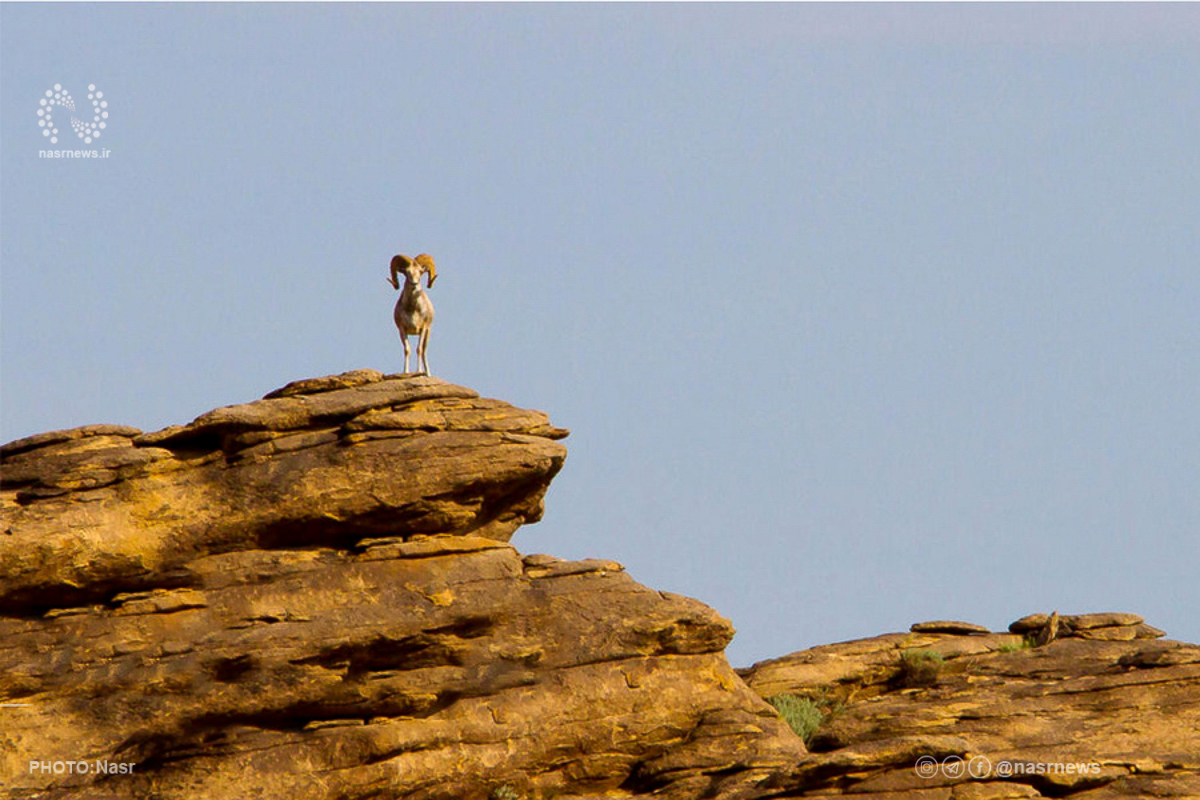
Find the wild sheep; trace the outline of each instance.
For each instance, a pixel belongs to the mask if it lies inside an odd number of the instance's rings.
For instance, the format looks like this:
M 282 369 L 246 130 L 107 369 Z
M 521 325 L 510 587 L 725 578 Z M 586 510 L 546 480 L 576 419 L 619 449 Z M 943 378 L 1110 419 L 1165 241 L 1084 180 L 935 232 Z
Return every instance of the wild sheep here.
M 399 254 L 391 259 L 389 281 L 394 289 L 401 289 L 397 276 L 403 274 L 405 279 L 402 291 L 394 310 L 394 319 L 404 347 L 404 372 L 408 372 L 410 349 L 408 335 L 419 335 L 417 354 L 421 370 L 419 374 L 428 375 L 429 369 L 426 352 L 434 313 L 433 303 L 419 285 L 422 273 L 428 274 L 427 286 L 431 288 L 436 278 L 436 268 L 433 258 L 427 254 L 420 254 L 414 259 Z

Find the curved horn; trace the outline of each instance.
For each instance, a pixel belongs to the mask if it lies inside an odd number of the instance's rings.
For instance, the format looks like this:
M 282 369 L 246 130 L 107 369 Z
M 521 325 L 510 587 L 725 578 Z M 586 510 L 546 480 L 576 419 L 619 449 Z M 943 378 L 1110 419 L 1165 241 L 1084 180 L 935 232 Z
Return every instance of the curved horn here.
M 390 265 L 390 282 L 395 289 L 399 289 L 400 285 L 397 279 L 398 274 L 404 271 L 412 261 L 409 257 L 401 254 L 397 254 L 392 259 Z
M 428 254 L 423 253 L 416 257 L 415 262 L 426 270 L 428 277 L 427 286 L 431 288 L 437 276 L 435 263 L 433 258 Z

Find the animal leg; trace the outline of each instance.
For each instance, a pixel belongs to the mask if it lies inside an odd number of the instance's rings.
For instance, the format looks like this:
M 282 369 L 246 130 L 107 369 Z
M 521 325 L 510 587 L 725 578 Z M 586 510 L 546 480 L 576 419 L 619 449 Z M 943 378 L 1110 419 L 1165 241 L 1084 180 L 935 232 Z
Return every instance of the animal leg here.
M 430 329 L 426 328 L 420 336 L 418 344 L 418 355 L 422 370 L 422 374 L 426 375 L 430 374 L 427 358 L 427 348 L 430 335 Z
M 406 335 L 401 331 L 400 336 L 402 341 L 404 353 L 404 373 L 408 372 L 409 359 L 410 355 L 410 344 Z

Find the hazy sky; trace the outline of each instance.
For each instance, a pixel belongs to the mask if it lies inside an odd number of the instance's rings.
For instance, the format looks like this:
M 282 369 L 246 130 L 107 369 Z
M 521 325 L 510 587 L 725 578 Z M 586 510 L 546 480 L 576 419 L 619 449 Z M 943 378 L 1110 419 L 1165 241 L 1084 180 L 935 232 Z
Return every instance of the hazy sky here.
M 571 430 L 568 463 L 549 493 L 546 520 L 513 538 L 521 551 L 619 559 L 639 582 L 706 600 L 740 629 L 729 656 L 737 664 L 946 617 L 1001 627 L 1031 611 L 1137 611 L 1178 639 L 1200 639 L 1200 5 L 684 5 L 132 4 L 0 6 L 1 439 L 102 421 L 155 429 L 303 378 L 365 367 L 397 372 L 403 355 L 390 317 L 395 296 L 384 280 L 392 253 L 432 252 L 439 268 L 430 362 L 437 376 L 542 411 Z M 84 108 L 92 84 L 110 106 L 102 137 L 86 146 L 63 124 L 57 148 L 107 149 L 106 159 L 40 159 L 39 100 L 58 83 Z

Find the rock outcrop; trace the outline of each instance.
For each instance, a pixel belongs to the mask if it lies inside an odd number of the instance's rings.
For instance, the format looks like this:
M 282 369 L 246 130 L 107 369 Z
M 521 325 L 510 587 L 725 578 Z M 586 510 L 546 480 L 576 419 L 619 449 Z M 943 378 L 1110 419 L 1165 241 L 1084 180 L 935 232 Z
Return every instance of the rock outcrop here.
M 835 797 L 937 800 L 1066 797 L 1088 800 L 1200 797 L 1200 646 L 1159 639 L 1164 634 L 1133 614 L 1062 615 L 1035 614 L 1014 622 L 1009 633 L 989 633 L 985 627 L 955 622 L 918 623 L 910 631 L 813 648 L 738 671 L 750 686 L 764 697 L 787 695 L 805 698 L 821 719 L 808 741 L 812 753 L 775 781 L 774 797 Z
M 191 423 L 152 433 L 100 425 L 36 436 L 4 445 L 0 511 L 0 725 L 0 784 L 10 796 L 49 798 L 473 798 L 655 792 L 667 798 L 743 793 L 804 754 L 803 744 L 735 674 L 721 653 L 734 632 L 728 622 L 698 601 L 645 589 L 611 561 L 522 556 L 506 542 L 518 525 L 539 519 L 547 484 L 564 463 L 563 431 L 544 417 L 434 379 L 359 372 L 291 384 L 257 402 L 217 409 Z
M 146 434 L 131 428 L 101 425 L 38 435 L 3 446 L 4 537 L 0 541 L 0 611 L 20 612 L 106 600 L 117 593 L 188 584 L 186 564 L 199 556 L 223 552 L 304 547 L 321 543 L 348 547 L 364 537 L 404 534 L 472 534 L 505 541 L 520 524 L 540 519 L 543 493 L 565 459 L 565 448 L 555 441 L 567 433 L 550 425 L 544 414 L 520 410 L 432 378 L 385 379 L 378 372 L 362 371 L 292 384 L 260 401 L 217 409 L 186 425 Z
M 953 619 L 918 623 L 910 631 L 813 648 L 734 672 L 722 654 L 734 630 L 702 602 L 641 587 L 615 562 L 520 554 L 507 542 L 519 525 L 539 520 L 546 488 L 565 460 L 564 436 L 541 412 L 522 410 L 436 379 L 360 371 L 290 384 L 256 402 L 216 409 L 187 424 L 151 433 L 104 424 L 32 436 L 0 447 L 0 790 L 13 799 L 214 798 L 363 799 L 665 798 L 672 800 L 842 797 L 937 800 L 1067 797 L 1085 800 L 1200 797 L 1200 647 L 1171 641 L 1133 614 L 1029 615 L 1000 633 Z

